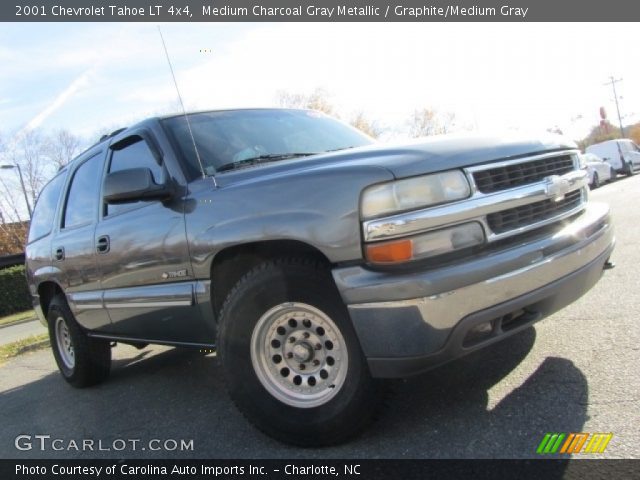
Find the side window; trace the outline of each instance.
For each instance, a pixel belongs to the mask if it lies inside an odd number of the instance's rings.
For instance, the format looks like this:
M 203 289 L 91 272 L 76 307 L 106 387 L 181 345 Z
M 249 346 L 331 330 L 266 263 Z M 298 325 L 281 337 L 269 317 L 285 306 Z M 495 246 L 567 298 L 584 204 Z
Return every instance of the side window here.
M 155 182 L 159 184 L 162 180 L 162 168 L 157 162 L 151 150 L 146 142 L 141 139 L 121 149 L 113 151 L 109 168 L 109 173 L 135 168 L 146 168 L 150 169 Z M 106 216 L 135 208 L 145 204 L 151 203 L 153 201 L 140 201 L 130 203 L 115 205 L 107 205 Z
M 58 202 L 66 175 L 64 174 L 59 174 L 44 187 L 40 194 L 32 216 L 28 238 L 28 243 L 46 235 L 51 231 Z
M 75 172 L 68 192 L 65 209 L 62 228 L 69 228 L 89 223 L 94 219 L 97 210 L 100 185 L 100 181 L 102 177 L 103 155 L 97 154 L 80 165 Z

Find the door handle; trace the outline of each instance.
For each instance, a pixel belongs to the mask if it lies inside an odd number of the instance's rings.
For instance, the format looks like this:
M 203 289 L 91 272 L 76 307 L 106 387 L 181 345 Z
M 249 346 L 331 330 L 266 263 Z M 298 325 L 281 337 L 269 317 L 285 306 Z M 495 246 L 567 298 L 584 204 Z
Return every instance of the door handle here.
M 65 256 L 65 254 L 64 247 L 60 247 L 56 249 L 55 254 L 55 259 L 59 261 L 64 260 Z
M 110 241 L 109 236 L 105 235 L 100 237 L 97 240 L 96 249 L 99 254 L 104 254 L 110 251 Z

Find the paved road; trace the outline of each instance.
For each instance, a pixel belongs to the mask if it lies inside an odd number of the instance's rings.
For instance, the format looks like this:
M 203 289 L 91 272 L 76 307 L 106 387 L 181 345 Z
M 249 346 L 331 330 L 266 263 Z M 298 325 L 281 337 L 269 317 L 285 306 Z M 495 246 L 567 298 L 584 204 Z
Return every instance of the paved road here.
M 0 410 L 3 422 L 0 437 L 0 457 L 92 457 L 335 458 L 533 457 L 544 432 L 614 432 L 605 456 L 619 458 L 640 457 L 640 374 L 639 280 L 640 250 L 640 175 L 599 188 L 592 197 L 612 203 L 619 241 L 613 258 L 618 268 L 607 272 L 596 288 L 572 306 L 505 342 L 419 377 L 392 383 L 394 393 L 383 416 L 361 437 L 343 446 L 321 449 L 296 449 L 281 445 L 254 430 L 233 407 L 223 389 L 215 357 L 182 350 L 156 347 L 139 351 L 123 345 L 116 349 L 112 380 L 96 388 L 79 391 L 70 388 L 58 376 L 49 350 L 26 354 L 0 368 Z M 19 434 L 46 434 L 67 440 L 100 439 L 104 448 L 112 445 L 115 439 L 141 439 L 140 448 L 152 440 L 193 440 L 193 451 L 157 452 L 138 450 L 91 452 L 16 451 L 13 440 Z

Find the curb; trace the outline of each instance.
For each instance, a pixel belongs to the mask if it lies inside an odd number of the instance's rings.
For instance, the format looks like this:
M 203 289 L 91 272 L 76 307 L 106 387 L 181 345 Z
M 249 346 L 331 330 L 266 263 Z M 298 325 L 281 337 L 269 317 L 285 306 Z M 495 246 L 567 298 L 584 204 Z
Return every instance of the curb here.
M 27 345 L 21 348 L 16 352 L 16 356 L 30 351 L 39 349 L 43 347 L 51 345 L 49 339 L 46 339 L 29 345 Z

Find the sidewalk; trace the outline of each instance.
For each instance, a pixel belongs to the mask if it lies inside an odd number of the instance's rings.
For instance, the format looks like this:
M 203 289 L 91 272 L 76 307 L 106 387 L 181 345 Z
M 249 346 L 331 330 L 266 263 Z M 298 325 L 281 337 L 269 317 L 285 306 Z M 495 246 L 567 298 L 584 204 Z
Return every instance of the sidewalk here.
M 46 328 L 36 319 L 4 327 L 0 327 L 0 345 L 5 345 L 28 337 L 34 335 L 38 335 L 47 332 Z

